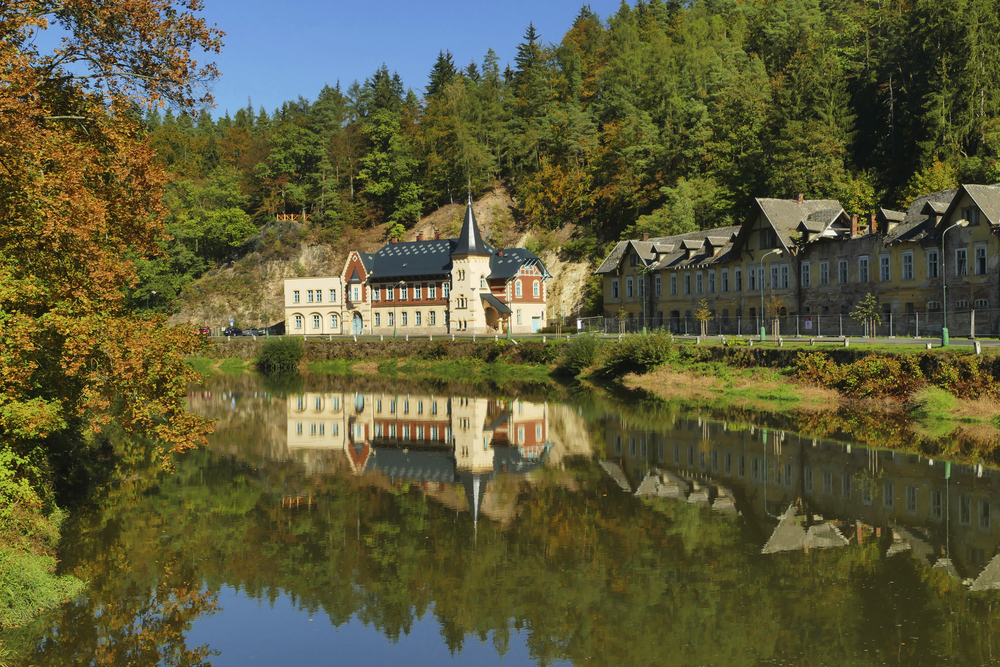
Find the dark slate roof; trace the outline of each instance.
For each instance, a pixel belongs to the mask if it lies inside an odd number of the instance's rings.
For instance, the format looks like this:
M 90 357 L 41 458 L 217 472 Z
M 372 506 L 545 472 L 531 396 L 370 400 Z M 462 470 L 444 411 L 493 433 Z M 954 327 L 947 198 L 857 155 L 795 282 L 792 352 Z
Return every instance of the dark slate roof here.
M 898 211 L 882 208 L 879 209 L 882 216 L 889 221 L 899 223 L 905 220 L 906 212 Z
M 657 240 L 659 245 L 670 247 L 672 251 L 659 254 L 659 259 L 653 265 L 653 270 L 666 269 L 674 269 L 712 263 L 729 261 L 734 239 L 740 227 L 724 227 L 714 229 L 697 231 Z M 693 252 L 688 259 L 688 248 Z
M 500 314 L 510 314 L 511 312 L 510 308 L 490 293 L 481 293 L 480 295 L 483 301 L 485 301 L 488 305 L 492 305 Z
M 444 275 L 450 273 L 452 266 L 451 254 L 454 239 L 442 239 L 387 244 L 371 256 L 372 260 L 369 274 L 372 280 L 383 280 L 412 277 Z
M 831 223 L 843 208 L 837 200 L 807 200 L 800 202 L 796 200 L 765 198 L 757 198 L 755 201 L 763 214 L 774 229 L 785 248 L 791 248 L 793 244 L 792 236 L 796 233 L 800 222 L 809 219 L 811 215 L 816 214 L 823 218 L 828 218 Z M 748 225 L 745 229 L 745 234 L 751 233 Z
M 348 281 L 348 284 L 360 284 L 362 281 L 356 269 L 354 269 L 352 275 Z
M 887 245 L 898 242 L 912 242 L 921 240 L 933 233 L 936 219 L 931 213 L 925 212 L 925 206 L 930 202 L 948 205 L 954 198 L 958 190 L 952 189 L 922 195 L 913 201 L 904 215 L 903 220 L 886 235 L 884 242 Z
M 536 263 L 545 278 L 551 277 L 538 256 L 524 248 L 502 249 L 502 257 L 498 252 L 492 255 L 490 261 L 490 274 L 489 278 L 494 279 L 502 278 L 509 279 L 515 276 L 522 265 Z
M 472 207 L 471 198 L 467 206 L 465 217 L 460 235 L 456 245 L 452 250 L 452 255 L 491 255 L 494 249 L 483 241 Z
M 597 274 L 610 273 L 616 270 L 629 245 L 630 241 L 619 241 L 595 272 Z M 662 239 L 657 239 L 657 241 L 666 241 L 666 238 Z
M 993 185 L 965 185 L 964 188 L 993 226 L 1000 224 L 1000 187 Z

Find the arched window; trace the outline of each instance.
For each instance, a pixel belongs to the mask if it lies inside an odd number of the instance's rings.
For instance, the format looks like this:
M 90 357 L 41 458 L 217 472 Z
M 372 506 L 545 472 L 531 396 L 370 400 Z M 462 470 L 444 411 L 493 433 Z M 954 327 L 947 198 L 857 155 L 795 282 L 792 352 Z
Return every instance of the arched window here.
M 522 283 L 520 279 L 518 279 L 515 283 L 515 296 L 517 297 L 521 297 L 522 295 Z
M 485 275 L 481 275 L 481 279 L 480 284 L 481 289 L 486 289 L 487 287 L 486 279 Z
M 390 313 L 387 314 L 387 318 L 388 326 L 394 326 L 394 314 L 390 312 Z
M 374 323 L 375 327 L 380 326 L 380 313 L 375 312 L 374 317 Z
M 540 295 L 540 283 L 538 280 L 534 280 L 536 281 L 533 281 L 533 296 L 535 297 L 539 297 Z

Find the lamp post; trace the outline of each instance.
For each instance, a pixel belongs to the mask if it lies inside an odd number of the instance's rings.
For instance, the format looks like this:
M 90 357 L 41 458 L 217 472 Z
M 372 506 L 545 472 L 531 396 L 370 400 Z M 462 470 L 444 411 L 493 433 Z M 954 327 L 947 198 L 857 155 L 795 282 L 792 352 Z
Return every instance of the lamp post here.
M 149 300 L 151 295 L 155 296 L 157 292 L 156 291 L 152 291 L 148 293 L 147 292 L 146 308 L 147 312 L 149 309 Z
M 941 343 L 942 347 L 949 346 L 949 334 L 947 326 L 947 298 L 946 287 L 947 274 L 945 269 L 946 265 L 945 236 L 952 228 L 959 227 L 963 228 L 969 226 L 969 221 L 965 219 L 960 219 L 943 231 L 941 238 L 942 243 L 941 250 L 941 267 L 942 289 L 942 326 Z
M 393 339 L 397 338 L 397 301 L 394 297 L 393 302 Z M 405 280 L 399 280 L 393 287 L 394 291 L 396 287 L 400 287 L 400 299 L 402 296 L 402 291 L 405 287 L 406 283 Z
M 764 267 L 764 260 L 768 255 L 775 254 L 781 255 L 783 250 L 777 249 L 768 252 L 762 255 L 759 265 L 760 265 L 759 277 L 761 297 L 761 304 L 760 315 L 761 319 L 760 336 L 760 340 L 763 341 L 766 339 L 766 329 L 764 315 Z

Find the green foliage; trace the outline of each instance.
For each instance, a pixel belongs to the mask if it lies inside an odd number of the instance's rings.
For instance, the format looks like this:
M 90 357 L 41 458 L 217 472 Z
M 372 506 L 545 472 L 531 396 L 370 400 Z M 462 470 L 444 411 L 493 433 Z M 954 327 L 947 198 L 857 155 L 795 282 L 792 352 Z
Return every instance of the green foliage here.
M 573 337 L 563 350 L 562 360 L 558 369 L 561 374 L 576 376 L 593 366 L 599 359 L 605 344 L 598 336 L 591 334 L 584 334 Z
M 54 557 L 28 554 L 0 546 L 0 628 L 21 625 L 38 615 L 40 609 L 56 607 L 65 600 L 75 598 L 85 587 L 85 583 L 69 575 L 55 576 L 56 561 Z
M 297 371 L 298 365 L 304 354 L 304 345 L 302 339 L 294 336 L 284 336 L 286 337 L 270 338 L 265 342 L 256 361 L 256 368 L 261 372 L 268 375 L 291 374 Z
M 678 358 L 678 351 L 671 334 L 659 329 L 646 334 L 633 334 L 623 336 L 620 342 L 609 345 L 607 352 L 598 373 L 606 377 L 619 378 L 630 373 L 646 373 L 670 361 Z

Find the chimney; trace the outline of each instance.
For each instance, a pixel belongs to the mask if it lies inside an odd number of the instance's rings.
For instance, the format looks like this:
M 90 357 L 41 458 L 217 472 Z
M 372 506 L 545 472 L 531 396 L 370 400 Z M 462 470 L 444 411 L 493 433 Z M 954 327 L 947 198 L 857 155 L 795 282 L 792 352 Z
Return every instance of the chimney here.
M 436 240 L 440 240 L 441 237 L 440 234 L 439 230 L 435 229 L 434 232 L 434 239 Z
M 859 236 L 858 217 L 856 214 L 851 216 L 851 224 L 850 237 L 855 238 Z
M 799 203 L 803 203 L 804 201 L 804 197 L 803 193 L 799 193 L 798 196 L 797 202 Z
M 499 257 L 503 257 L 503 250 L 501 249 L 499 250 L 498 251 L 498 255 Z
M 423 232 L 419 232 L 417 236 L 417 241 L 423 241 L 424 239 L 424 237 Z
M 649 235 L 648 233 L 643 233 L 641 239 L 644 242 L 648 241 Z
M 390 243 L 393 244 L 394 244 L 398 242 L 398 238 L 397 237 L 393 237 L 390 239 Z

